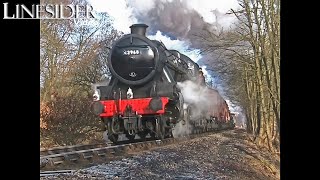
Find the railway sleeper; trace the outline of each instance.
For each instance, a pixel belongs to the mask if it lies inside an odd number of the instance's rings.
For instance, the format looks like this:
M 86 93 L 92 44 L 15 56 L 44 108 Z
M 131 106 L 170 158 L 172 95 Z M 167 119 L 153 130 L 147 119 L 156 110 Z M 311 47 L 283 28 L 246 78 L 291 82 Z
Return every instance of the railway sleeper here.
M 116 153 L 117 152 L 113 149 L 109 149 L 111 150 L 107 151 L 108 154 L 114 156 Z
M 94 151 L 95 154 L 100 157 L 102 156 L 106 156 L 107 152 L 106 150 L 98 150 Z
M 125 148 L 122 146 L 118 146 L 120 147 L 116 147 L 112 150 L 114 150 L 112 153 L 112 154 L 117 155 L 123 154 L 125 152 Z
M 93 158 L 93 152 L 91 151 L 87 152 L 84 152 L 80 154 L 83 156 L 80 156 L 84 159 L 88 159 L 86 160 L 91 159 Z
M 54 166 L 59 165 L 64 163 L 64 160 L 60 160 L 62 161 L 54 161 L 53 164 Z
M 74 162 L 80 159 L 79 154 L 74 154 L 70 155 L 65 155 L 64 159 L 65 157 L 65 160 L 72 162 Z
M 57 156 L 59 157 L 54 157 L 49 159 L 49 163 L 48 164 L 52 166 L 58 165 L 63 163 L 65 160 L 66 159 L 62 156 Z
M 128 146 L 124 146 L 123 148 L 125 152 L 132 151 L 134 149 L 133 145 L 126 145 Z

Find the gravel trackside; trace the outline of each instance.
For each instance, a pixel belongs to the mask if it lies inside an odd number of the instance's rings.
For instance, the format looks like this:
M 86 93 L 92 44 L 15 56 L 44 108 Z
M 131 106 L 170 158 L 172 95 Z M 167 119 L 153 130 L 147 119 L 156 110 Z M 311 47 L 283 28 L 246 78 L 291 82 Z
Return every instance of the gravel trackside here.
M 219 179 L 230 180 L 275 180 L 280 179 L 280 160 L 279 155 L 275 155 L 263 150 L 258 150 L 256 146 L 248 140 L 248 136 L 244 130 L 240 129 L 236 129 L 228 131 L 212 134 L 205 137 L 196 138 L 189 141 L 186 141 L 147 151 L 136 153 L 131 156 L 119 160 L 113 161 L 103 164 L 95 165 L 85 169 L 81 169 L 69 175 L 63 174 L 55 176 L 41 177 L 40 179 L 123 179 L 146 179 L 144 180 L 156 179 L 203 180 L 201 179 L 218 180 Z

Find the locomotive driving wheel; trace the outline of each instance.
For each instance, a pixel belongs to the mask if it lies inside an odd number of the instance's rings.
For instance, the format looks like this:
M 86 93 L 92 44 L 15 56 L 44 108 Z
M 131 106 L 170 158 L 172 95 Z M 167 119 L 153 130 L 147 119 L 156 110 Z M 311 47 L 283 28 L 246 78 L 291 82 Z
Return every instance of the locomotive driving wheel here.
M 120 129 L 120 125 L 118 119 L 116 118 L 111 118 L 113 119 L 109 119 L 107 123 L 108 131 L 108 136 L 109 140 L 113 142 L 114 143 L 116 143 L 118 140 L 118 134 L 115 133 Z
M 156 119 L 155 124 L 156 122 L 156 133 L 157 139 L 161 139 L 160 140 L 164 139 L 165 135 L 165 118 L 161 115 L 159 115 Z
M 108 136 L 109 140 L 113 142 L 113 143 L 117 143 L 118 139 L 118 134 L 108 134 Z
M 170 126 L 170 129 L 166 129 L 165 139 L 166 138 L 174 137 L 173 136 L 172 129 Z

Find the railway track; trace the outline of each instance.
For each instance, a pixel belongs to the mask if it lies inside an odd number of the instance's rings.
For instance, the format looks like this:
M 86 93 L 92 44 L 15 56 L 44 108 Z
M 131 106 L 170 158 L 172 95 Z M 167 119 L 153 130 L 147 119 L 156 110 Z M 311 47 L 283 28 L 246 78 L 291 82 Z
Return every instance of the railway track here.
M 152 147 L 160 146 L 164 145 L 169 144 L 175 141 L 174 137 L 169 139 L 159 140 L 140 141 L 131 143 L 127 143 L 119 145 L 113 145 L 103 144 L 81 145 L 65 147 L 49 149 L 50 150 L 42 150 L 40 153 L 40 169 L 53 169 L 53 168 L 63 164 L 76 164 L 84 161 L 91 162 L 103 158 L 110 158 L 127 153 L 127 152 L 131 152 L 148 149 Z
M 125 144 L 118 145 L 114 144 L 99 144 L 81 145 L 61 147 L 44 150 L 46 149 L 40 150 L 40 169 L 47 170 L 55 170 L 62 166 L 69 167 L 73 165 L 80 164 L 88 164 L 94 162 L 110 160 L 118 156 L 121 156 L 130 153 L 138 152 L 143 150 L 147 150 L 153 148 L 167 145 L 172 144 L 177 142 L 181 142 L 190 139 L 206 136 L 216 132 L 208 132 L 202 133 L 198 132 L 198 134 L 193 134 L 186 136 L 178 138 L 169 138 L 161 140 L 149 140 L 143 141 L 138 139 L 133 142 L 125 141 L 121 142 Z
M 40 157 L 57 154 L 69 152 L 84 150 L 90 150 L 90 149 L 106 147 L 118 145 L 123 144 L 128 144 L 132 143 L 145 142 L 141 139 L 134 139 L 133 141 L 125 140 L 123 140 L 116 144 L 112 143 L 111 144 L 107 143 L 92 144 L 82 145 L 66 146 L 50 148 L 51 149 L 40 149 Z M 147 141 L 153 140 L 150 138 L 146 138 Z
M 76 170 L 60 170 L 56 171 L 46 171 L 40 172 L 40 177 L 53 176 L 55 176 L 61 174 L 70 174 L 74 172 Z
M 97 144 L 79 145 L 69 146 L 57 147 L 49 149 L 40 149 L 40 157 L 45 156 L 56 154 L 70 152 L 80 150 L 91 149 L 93 148 L 104 147 L 108 145 L 104 143 L 100 143 L 102 144 Z

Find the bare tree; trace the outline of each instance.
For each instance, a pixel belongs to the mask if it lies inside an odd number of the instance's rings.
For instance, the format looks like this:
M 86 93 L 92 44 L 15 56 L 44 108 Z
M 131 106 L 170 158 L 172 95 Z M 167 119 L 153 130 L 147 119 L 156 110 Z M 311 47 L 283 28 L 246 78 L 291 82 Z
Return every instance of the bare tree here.
M 90 111 L 89 106 L 91 102 L 91 84 L 100 81 L 108 76 L 107 58 L 111 44 L 119 37 L 120 33 L 113 29 L 109 17 L 105 14 L 96 14 L 96 19 L 80 20 L 46 20 L 44 19 L 40 21 L 40 71 L 41 123 L 41 134 L 59 141 L 67 140 L 67 138 L 60 138 L 68 134 L 75 139 L 68 139 L 69 142 L 76 143 L 76 138 L 81 139 L 81 134 L 87 136 L 86 133 L 92 128 L 97 127 L 98 121 Z M 87 3 L 82 0 L 71 0 L 67 1 L 53 0 L 49 3 L 64 3 L 68 4 Z
M 279 151 L 280 111 L 280 76 L 279 72 L 280 66 L 280 49 L 279 42 L 280 44 L 279 27 L 280 9 L 279 0 L 239 0 L 240 9 L 238 11 L 231 9 L 230 13 L 235 15 L 239 19 L 235 29 L 218 33 L 207 30 L 196 36 L 204 43 L 204 50 L 207 55 L 212 53 L 211 66 L 215 72 L 219 74 L 229 88 L 226 90 L 232 99 L 240 104 L 246 112 L 248 132 L 252 133 L 259 144 L 264 145 L 273 151 Z

